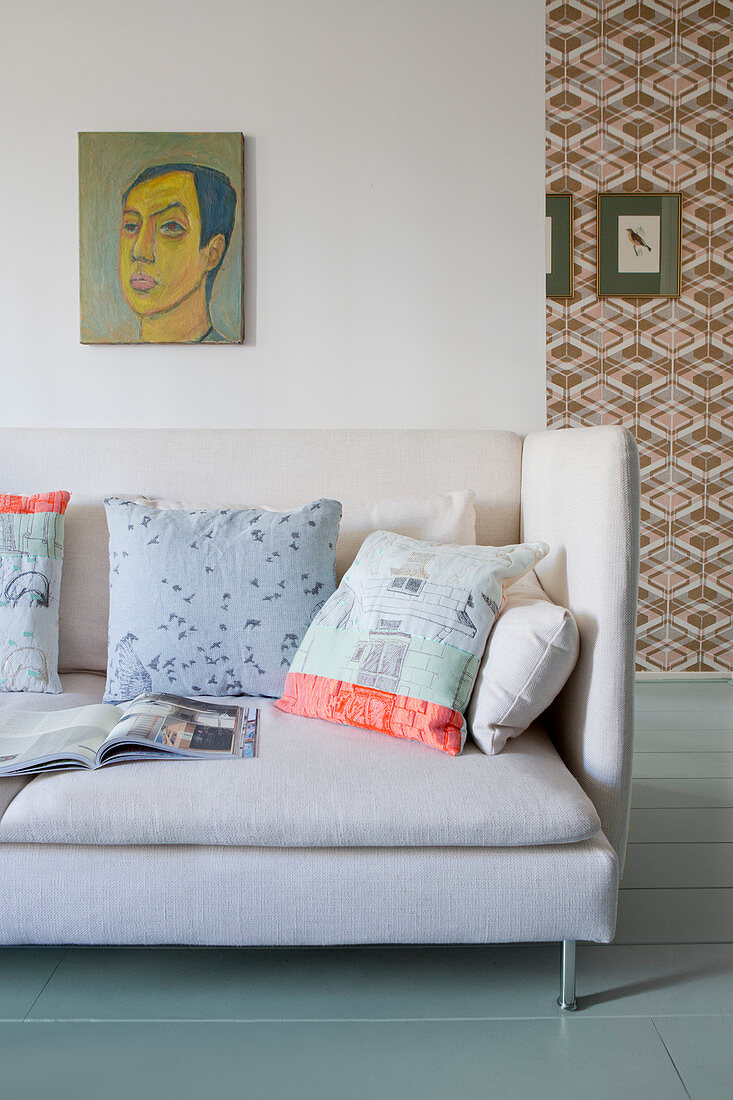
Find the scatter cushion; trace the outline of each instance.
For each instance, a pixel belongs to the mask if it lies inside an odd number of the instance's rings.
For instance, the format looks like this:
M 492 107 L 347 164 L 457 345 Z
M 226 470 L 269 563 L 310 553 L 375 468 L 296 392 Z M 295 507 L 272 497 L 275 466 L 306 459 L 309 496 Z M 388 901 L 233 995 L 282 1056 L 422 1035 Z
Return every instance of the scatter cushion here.
M 416 496 L 366 503 L 345 505 L 337 550 L 337 575 L 340 579 L 353 562 L 365 538 L 374 531 L 384 530 L 431 542 L 461 545 L 475 545 L 476 516 L 474 503 L 475 493 L 471 490 L 460 490 L 432 496 Z
M 336 570 L 339 579 L 353 561 L 359 548 L 366 537 L 375 530 L 387 530 L 422 540 L 461 545 L 474 545 L 476 519 L 473 490 L 466 489 L 430 496 L 416 496 L 362 503 L 344 503 L 337 547 Z M 141 496 L 134 499 L 136 503 L 163 509 L 186 510 L 193 508 L 215 508 L 215 504 L 190 504 Z M 281 510 L 265 505 L 266 510 Z
M 29 496 L 0 495 L 0 692 L 60 693 L 61 689 L 58 673 L 58 618 L 63 554 L 64 514 L 71 495 L 64 490 Z
M 499 754 L 508 740 L 522 734 L 551 703 L 566 682 L 576 663 L 579 647 L 577 624 L 570 610 L 553 603 L 542 589 L 535 573 L 531 572 L 513 583 L 507 590 L 505 604 L 491 632 L 479 670 L 467 714 L 469 731 L 477 745 L 487 754 Z
M 282 698 L 275 704 L 283 711 L 337 722 L 421 742 L 456 756 L 461 752 L 467 729 L 463 717 L 487 638 L 503 600 L 502 582 L 525 573 L 548 552 L 544 543 L 505 547 L 447 546 L 382 531 L 369 535 L 336 592 L 315 617 L 291 665 Z
M 105 500 L 110 537 L 110 606 L 106 702 L 119 702 L 148 691 L 167 691 L 188 696 L 277 695 L 283 690 L 285 674 L 311 620 L 336 588 L 334 561 L 341 509 L 339 502 L 322 499 L 290 512 L 266 512 L 261 509 L 163 510 L 116 498 Z

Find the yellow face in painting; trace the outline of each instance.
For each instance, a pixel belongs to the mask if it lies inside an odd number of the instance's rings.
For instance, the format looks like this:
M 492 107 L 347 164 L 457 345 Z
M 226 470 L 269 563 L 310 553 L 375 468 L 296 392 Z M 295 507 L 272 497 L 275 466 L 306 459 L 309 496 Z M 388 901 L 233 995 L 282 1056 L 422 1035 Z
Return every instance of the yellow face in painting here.
M 122 290 L 128 304 L 141 320 L 152 319 L 155 315 L 172 314 L 171 321 L 180 320 L 181 339 L 189 339 L 191 317 L 205 302 L 205 278 L 221 261 L 226 245 L 223 235 L 219 233 L 201 248 L 201 219 L 195 181 L 191 172 L 172 171 L 140 182 L 126 196 L 120 227 L 119 272 Z

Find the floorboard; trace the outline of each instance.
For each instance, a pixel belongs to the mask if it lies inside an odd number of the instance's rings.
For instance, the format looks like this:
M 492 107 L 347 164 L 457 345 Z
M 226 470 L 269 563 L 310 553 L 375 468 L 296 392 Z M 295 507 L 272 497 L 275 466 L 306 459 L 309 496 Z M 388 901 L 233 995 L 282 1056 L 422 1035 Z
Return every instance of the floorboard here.
M 625 889 L 644 888 L 664 889 L 682 888 L 733 887 L 733 843 L 651 843 L 647 844 L 632 844 L 628 846 L 622 885 Z
M 733 1016 L 702 1019 L 676 1018 L 654 1019 L 654 1024 L 692 1100 L 730 1100 L 733 1088 Z
M 710 843 L 733 842 L 733 808 L 653 809 L 637 809 L 631 813 L 629 836 L 629 841 L 639 843 Z
M 730 942 L 733 926 L 733 889 L 713 887 L 704 889 L 620 889 L 616 942 L 620 944 L 712 943 Z
M 651 1019 L 559 1020 L 314 1022 L 255 1024 L 201 1022 L 189 1027 L 170 1022 L 126 1023 L 10 1024 L 0 1030 L 0 1059 L 6 1096 L 34 1100 L 73 1094 L 75 1100 L 145 1100 L 169 1096 L 181 1100 L 224 1100 L 244 1096 L 265 1100 L 344 1100 L 485 1100 L 489 1097 L 510 1097 L 514 1100 L 589 1100 L 620 1100 L 637 1095 L 649 1100 L 683 1100 L 685 1090 Z
M 436 947 L 249 950 L 109 949 L 70 948 L 26 1018 L 44 1021 L 222 1020 L 238 1022 L 320 1020 L 562 1018 L 556 1002 L 560 954 L 559 944 Z M 582 1011 L 595 1016 L 733 1013 L 733 944 L 629 946 L 581 944 L 578 948 L 578 993 Z
M 700 682 L 690 681 L 673 682 L 667 681 L 638 681 L 635 687 L 635 705 L 637 712 L 650 710 L 657 711 L 681 711 L 695 713 L 702 711 L 713 711 L 733 714 L 733 687 L 729 681 L 704 681 Z
M 634 779 L 632 786 L 631 809 L 733 808 L 733 779 L 714 777 L 705 779 L 685 777 L 659 779 Z
M 0 948 L 0 1021 L 23 1019 L 31 1008 L 54 973 L 64 956 L 64 950 L 39 948 L 5 949 Z
M 636 779 L 647 778 L 659 779 L 674 778 L 733 778 L 733 752 L 686 752 L 682 751 L 648 752 L 639 751 L 634 754 L 633 765 L 633 774 Z
M 733 752 L 733 729 L 714 728 L 704 729 L 694 729 L 687 727 L 679 729 L 669 729 L 661 725 L 656 729 L 641 728 L 636 721 L 634 736 L 634 745 L 635 753 L 648 752 L 673 753 L 685 752 L 689 753 L 712 752 Z
M 733 730 L 733 712 L 721 707 L 708 710 L 701 710 L 689 711 L 678 709 L 666 711 L 650 711 L 644 710 L 636 712 L 635 725 L 637 730 L 652 730 L 656 729 L 690 731 L 718 730 L 722 729 Z

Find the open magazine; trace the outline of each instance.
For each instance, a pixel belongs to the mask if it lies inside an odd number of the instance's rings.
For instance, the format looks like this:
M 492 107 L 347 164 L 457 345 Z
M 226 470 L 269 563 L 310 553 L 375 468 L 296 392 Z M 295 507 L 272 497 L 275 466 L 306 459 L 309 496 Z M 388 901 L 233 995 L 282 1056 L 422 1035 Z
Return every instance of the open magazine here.
M 234 705 L 221 705 L 160 693 L 141 695 L 129 703 L 116 706 L 101 704 L 54 712 L 30 712 L 11 710 L 0 715 L 0 777 L 100 767 L 110 764 L 156 759 L 215 759 L 252 757 L 257 756 L 258 710 Z

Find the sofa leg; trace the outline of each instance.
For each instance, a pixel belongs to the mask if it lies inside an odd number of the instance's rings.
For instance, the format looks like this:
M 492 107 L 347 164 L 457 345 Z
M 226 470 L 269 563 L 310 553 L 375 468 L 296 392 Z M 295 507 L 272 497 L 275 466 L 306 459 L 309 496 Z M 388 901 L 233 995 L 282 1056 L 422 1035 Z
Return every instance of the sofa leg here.
M 563 940 L 562 945 L 562 963 L 560 995 L 557 1000 L 558 1005 L 565 1011 L 576 1011 L 578 1007 L 576 996 L 576 940 Z

